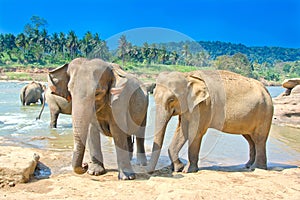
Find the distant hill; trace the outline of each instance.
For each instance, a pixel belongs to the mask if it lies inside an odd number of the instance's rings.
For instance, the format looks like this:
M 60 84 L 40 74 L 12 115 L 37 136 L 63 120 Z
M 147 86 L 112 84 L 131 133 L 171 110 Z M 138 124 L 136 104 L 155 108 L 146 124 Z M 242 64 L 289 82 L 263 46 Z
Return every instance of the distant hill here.
M 284 61 L 284 62 L 300 60 L 300 48 L 295 48 L 273 47 L 266 46 L 262 47 L 248 47 L 242 44 L 236 44 L 224 42 L 216 41 L 202 41 L 196 42 L 186 41 L 184 42 L 176 42 L 162 43 L 158 44 L 159 47 L 164 46 L 170 51 L 174 51 L 181 52 L 183 49 L 183 45 L 187 44 L 189 48 L 191 53 L 195 53 L 199 51 L 204 50 L 210 55 L 210 59 L 214 59 L 219 56 L 224 55 L 233 55 L 237 53 L 241 53 L 246 55 L 251 62 L 255 62 L 262 63 L 264 62 L 273 63 L 277 61 Z

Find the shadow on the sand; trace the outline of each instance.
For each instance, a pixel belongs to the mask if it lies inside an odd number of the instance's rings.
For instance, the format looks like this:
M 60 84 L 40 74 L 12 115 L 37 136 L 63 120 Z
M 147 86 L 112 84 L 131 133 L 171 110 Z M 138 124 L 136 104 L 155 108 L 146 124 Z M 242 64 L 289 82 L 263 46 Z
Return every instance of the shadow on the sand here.
M 202 170 L 216 171 L 229 172 L 250 172 L 254 171 L 247 168 L 246 169 L 244 164 L 239 164 L 241 165 L 237 165 L 219 166 L 215 165 L 204 167 L 200 167 L 198 172 L 200 172 Z M 180 178 L 183 178 L 184 176 L 183 174 L 179 173 L 173 173 L 172 170 L 171 166 L 167 166 L 167 167 L 162 168 L 153 172 L 152 174 L 144 175 L 139 175 L 143 177 L 142 179 L 145 179 L 146 176 L 148 180 L 151 176 L 158 177 Z M 300 166 L 287 164 L 279 163 L 268 163 L 268 169 L 265 171 L 282 171 L 286 169 L 298 168 Z
M 240 164 L 240 165 L 219 166 L 214 165 L 212 166 L 204 167 L 200 167 L 199 170 L 207 170 L 216 171 L 233 172 L 248 172 L 253 171 L 248 168 L 247 167 L 246 169 L 244 164 Z M 294 165 L 279 163 L 268 163 L 268 171 L 282 171 L 285 169 L 298 168 L 298 166 Z

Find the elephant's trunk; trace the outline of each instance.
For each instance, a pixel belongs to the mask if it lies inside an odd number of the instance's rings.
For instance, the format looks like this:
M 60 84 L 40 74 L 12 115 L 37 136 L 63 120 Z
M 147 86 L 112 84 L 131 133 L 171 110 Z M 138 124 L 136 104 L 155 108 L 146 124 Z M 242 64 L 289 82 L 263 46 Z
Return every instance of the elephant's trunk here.
M 74 135 L 74 148 L 72 162 L 73 171 L 78 174 L 82 174 L 86 172 L 88 167 L 87 165 L 83 165 L 83 160 L 85 149 L 85 142 L 82 141 L 81 137 L 77 136 L 79 135 L 78 134 Z
M 163 143 L 164 138 L 167 125 L 171 117 L 171 115 L 166 112 L 168 111 L 162 111 L 161 109 L 157 110 L 159 109 L 156 110 L 155 129 L 154 141 L 153 143 L 151 159 L 150 159 L 148 167 L 148 172 L 153 172 L 158 161 Z
M 74 140 L 74 148 L 72 161 L 72 165 L 74 172 L 78 174 L 82 174 L 86 172 L 88 167 L 87 164 L 83 164 L 83 159 L 85 151 L 86 142 L 89 130 L 89 125 L 91 121 L 91 113 L 93 106 L 86 101 L 86 102 L 85 106 L 81 106 L 81 105 L 75 102 L 71 105 L 78 105 L 76 107 L 72 106 L 72 110 L 74 110 L 74 114 L 72 117 L 73 128 Z M 86 105 L 91 105 L 89 106 Z

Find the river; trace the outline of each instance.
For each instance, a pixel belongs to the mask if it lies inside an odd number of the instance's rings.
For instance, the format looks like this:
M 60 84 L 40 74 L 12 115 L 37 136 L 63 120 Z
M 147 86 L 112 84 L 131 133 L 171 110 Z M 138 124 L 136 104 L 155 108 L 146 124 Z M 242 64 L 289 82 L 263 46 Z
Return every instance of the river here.
M 21 82 L 0 82 L 0 140 L 2 140 L 2 145 L 10 145 L 48 149 L 64 150 L 73 148 L 72 127 L 71 116 L 60 114 L 58 121 L 58 127 L 55 129 L 50 129 L 49 125 L 50 119 L 50 115 L 48 107 L 46 106 L 43 114 L 41 120 L 35 120 L 41 108 L 40 104 L 28 106 L 22 106 L 19 97 L 21 88 L 27 83 Z M 200 167 L 215 166 L 237 166 L 248 161 L 248 145 L 245 139 L 239 135 L 235 135 L 225 134 L 215 130 L 209 129 L 208 133 L 204 136 L 201 148 L 200 157 Z M 279 167 L 286 167 L 300 164 L 300 129 L 297 129 L 272 125 L 269 138 L 267 142 L 267 146 L 268 166 Z M 148 117 L 145 142 L 147 155 L 149 157 L 151 152 L 153 137 L 155 109 L 153 97 L 150 95 L 150 102 L 148 110 Z M 167 150 L 177 123 L 177 117 L 173 117 L 168 125 L 163 148 L 159 162 L 161 167 L 167 165 L 169 161 L 167 154 Z M 110 155 L 115 154 L 115 150 L 112 139 L 101 135 L 102 146 L 105 162 L 115 165 L 116 161 L 116 157 Z M 274 98 L 285 90 L 280 87 L 267 87 Z M 180 154 L 181 158 L 186 162 L 187 158 L 187 148 L 185 145 Z

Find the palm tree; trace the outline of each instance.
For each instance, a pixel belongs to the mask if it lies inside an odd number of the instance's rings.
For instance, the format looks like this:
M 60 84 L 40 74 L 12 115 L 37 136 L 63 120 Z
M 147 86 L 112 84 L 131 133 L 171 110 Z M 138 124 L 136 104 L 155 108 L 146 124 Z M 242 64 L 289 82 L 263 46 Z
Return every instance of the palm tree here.
M 149 50 L 149 56 L 148 54 L 150 63 L 152 62 L 156 62 L 157 58 L 158 51 L 156 47 L 156 44 L 152 44 Z
M 62 32 L 60 32 L 59 35 L 59 52 L 62 53 L 63 57 L 65 57 L 65 49 L 67 44 L 67 40 L 64 33 Z
M 46 53 L 49 53 L 51 50 L 51 42 L 50 38 L 46 29 L 43 29 L 40 34 L 39 41 L 39 42 L 41 45 L 44 51 L 44 55 Z
M 169 58 L 169 56 L 165 46 L 161 46 L 163 47 L 158 52 L 159 61 L 163 64 L 165 64 L 165 63 Z
M 175 65 L 179 57 L 179 56 L 176 51 L 172 51 L 171 55 L 170 56 L 170 60 L 173 65 Z
M 91 52 L 93 48 L 93 37 L 92 33 L 88 31 L 85 35 L 80 44 L 80 47 L 82 48 L 80 48 L 83 53 L 84 51 L 85 56 L 88 57 L 88 56 Z
M 18 48 L 19 47 L 21 49 L 22 49 L 24 55 L 26 51 L 26 50 L 28 47 L 28 41 L 24 33 L 22 33 L 18 35 L 15 42 Z
M 186 44 L 184 44 L 183 47 L 182 51 L 182 55 L 184 59 L 184 64 L 187 65 L 189 56 L 190 54 L 189 46 Z
M 121 57 L 122 59 L 122 65 L 125 66 L 125 57 L 127 49 L 128 43 L 125 35 L 121 35 L 121 36 L 119 40 L 118 53 L 120 58 Z
M 51 47 L 52 51 L 54 54 L 55 57 L 59 51 L 60 47 L 60 42 L 59 37 L 57 33 L 53 33 L 51 40 Z
M 149 55 L 150 51 L 149 50 L 149 46 L 147 42 L 146 41 L 143 45 L 142 50 L 142 55 L 144 60 L 142 61 L 145 62 L 149 63 Z
M 76 57 L 74 56 L 76 56 L 79 45 L 78 38 L 75 33 L 74 31 L 70 31 L 68 34 L 67 39 L 67 43 L 66 43 L 69 50 L 70 58 L 72 59 Z

